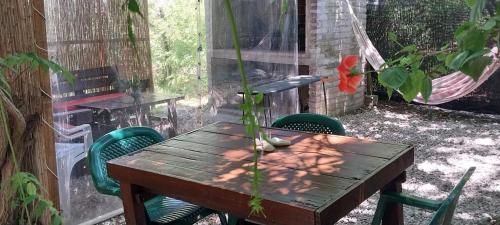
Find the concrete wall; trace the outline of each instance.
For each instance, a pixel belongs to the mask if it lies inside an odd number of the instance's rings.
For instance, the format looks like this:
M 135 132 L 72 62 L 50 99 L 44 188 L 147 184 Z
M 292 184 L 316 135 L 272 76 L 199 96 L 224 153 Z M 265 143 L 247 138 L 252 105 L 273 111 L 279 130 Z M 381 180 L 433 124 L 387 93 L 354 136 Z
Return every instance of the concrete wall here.
M 340 61 L 342 56 L 351 55 L 360 55 L 358 46 L 353 33 L 349 14 L 346 3 L 342 0 L 307 0 L 306 6 L 307 10 L 308 25 L 306 39 L 307 44 L 306 50 L 311 59 L 310 70 L 310 74 L 316 74 L 329 75 L 334 74 L 336 78 L 334 82 L 326 84 L 328 108 L 328 115 L 341 115 L 353 110 L 363 107 L 364 99 L 365 84 L 361 85 L 356 94 L 352 95 L 341 93 L 338 89 L 338 78 L 336 68 Z M 310 95 L 309 102 L 310 112 L 325 114 L 325 109 L 322 84 L 311 85 L 309 93 Z M 366 25 L 366 0 L 350 0 L 359 20 Z

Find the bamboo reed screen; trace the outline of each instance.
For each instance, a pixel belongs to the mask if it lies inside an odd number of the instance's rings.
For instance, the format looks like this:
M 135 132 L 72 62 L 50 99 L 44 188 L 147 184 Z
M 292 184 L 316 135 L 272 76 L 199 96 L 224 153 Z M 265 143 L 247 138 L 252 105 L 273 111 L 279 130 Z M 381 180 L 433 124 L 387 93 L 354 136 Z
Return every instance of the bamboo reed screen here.
M 9 124 L 12 134 L 14 149 L 21 170 L 30 172 L 38 177 L 46 191 L 42 192 L 48 196 L 58 206 L 57 187 L 57 179 L 53 171 L 56 171 L 53 133 L 48 124 L 52 123 L 52 111 L 50 106 L 51 102 L 50 96 L 45 96 L 41 92 L 50 93 L 50 83 L 48 74 L 44 71 L 28 72 L 25 67 L 19 75 L 9 74 L 8 81 L 12 88 L 14 103 L 22 115 L 26 124 L 26 129 L 24 130 L 14 125 L 20 123 L 19 119 L 9 115 Z M 43 0 L 1 0 L 0 15 L 0 57 L 4 57 L 9 54 L 35 52 L 45 58 L 46 38 L 43 17 Z M 0 184 L 2 188 L 0 194 L 0 224 L 16 224 L 16 213 L 10 201 L 13 196 L 8 192 L 10 179 L 14 172 L 14 165 L 11 153 L 5 146 L 0 146 Z M 45 218 L 42 224 L 49 224 L 49 219 Z M 0 127 L 7 126 L 0 122 Z M 0 138 L 6 138 L 0 134 Z
M 130 79 L 135 75 L 142 79 L 152 79 L 149 40 L 149 31 L 147 21 L 147 0 L 141 0 L 141 9 L 146 19 L 138 19 L 134 20 L 137 39 L 139 61 L 128 39 L 127 30 L 127 17 L 121 7 L 124 1 L 116 0 L 45 0 L 45 5 L 47 21 L 47 32 L 49 51 L 49 56 L 70 70 L 78 70 L 110 66 L 118 66 L 120 79 Z

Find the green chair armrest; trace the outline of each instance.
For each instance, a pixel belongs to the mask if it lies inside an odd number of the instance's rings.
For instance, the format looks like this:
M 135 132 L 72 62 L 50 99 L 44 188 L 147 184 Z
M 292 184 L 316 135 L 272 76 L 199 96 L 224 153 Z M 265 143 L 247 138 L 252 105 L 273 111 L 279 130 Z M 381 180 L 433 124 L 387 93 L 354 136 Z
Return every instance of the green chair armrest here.
M 442 203 L 442 201 L 427 199 L 409 195 L 403 193 L 389 192 L 390 193 L 386 193 L 382 194 L 381 198 L 385 198 L 386 201 L 390 202 L 394 202 L 419 208 L 421 208 L 435 211 L 438 210 Z

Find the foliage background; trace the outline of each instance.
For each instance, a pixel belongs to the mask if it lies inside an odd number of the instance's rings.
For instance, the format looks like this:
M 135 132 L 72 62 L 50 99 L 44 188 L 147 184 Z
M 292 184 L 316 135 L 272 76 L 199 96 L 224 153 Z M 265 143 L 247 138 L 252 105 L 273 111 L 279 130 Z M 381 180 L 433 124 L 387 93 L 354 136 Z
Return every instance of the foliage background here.
M 163 91 L 176 93 L 186 95 L 187 98 L 194 97 L 199 94 L 204 94 L 208 92 L 207 85 L 206 54 L 206 36 L 204 6 L 203 0 L 200 5 L 201 9 L 199 31 L 197 25 L 197 15 L 196 4 L 197 0 L 149 0 L 149 7 L 150 38 L 151 44 L 153 72 L 156 87 Z M 199 83 L 197 76 L 197 66 L 198 32 L 201 33 L 201 79 Z

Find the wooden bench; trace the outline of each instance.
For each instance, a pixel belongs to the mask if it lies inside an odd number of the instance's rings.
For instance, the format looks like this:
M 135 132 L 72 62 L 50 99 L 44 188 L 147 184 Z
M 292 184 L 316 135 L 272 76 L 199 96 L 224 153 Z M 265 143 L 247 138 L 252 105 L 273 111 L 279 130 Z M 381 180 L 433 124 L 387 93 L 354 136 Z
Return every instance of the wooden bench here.
M 72 71 L 75 77 L 75 81 L 73 85 L 62 78 L 62 75 L 57 75 L 57 84 L 53 85 L 54 104 L 53 105 L 55 113 L 54 115 L 55 119 L 60 118 L 68 118 L 71 125 L 79 125 L 93 122 L 93 115 L 91 110 L 87 109 L 80 109 L 76 106 L 79 104 L 104 100 L 110 98 L 122 96 L 123 94 L 118 92 L 113 85 L 118 79 L 118 70 L 116 66 L 107 66 L 109 67 L 104 67 L 81 70 Z

